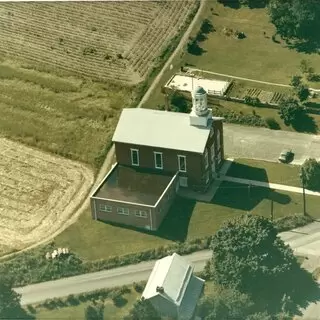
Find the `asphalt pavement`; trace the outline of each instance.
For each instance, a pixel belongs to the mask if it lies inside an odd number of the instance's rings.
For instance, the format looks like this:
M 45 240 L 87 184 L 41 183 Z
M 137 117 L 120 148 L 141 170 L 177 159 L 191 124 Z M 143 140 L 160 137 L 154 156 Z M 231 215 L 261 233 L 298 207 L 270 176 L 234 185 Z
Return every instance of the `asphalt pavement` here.
M 320 160 L 320 136 L 317 135 L 305 134 L 280 130 L 272 130 L 264 128 L 253 127 L 231 124 L 224 123 L 224 141 L 225 153 L 228 157 L 237 158 L 246 158 L 273 161 L 277 161 L 280 154 L 283 149 L 292 149 L 295 155 L 293 164 L 302 164 L 304 160 L 310 157 Z
M 155 260 L 141 263 L 98 272 L 92 273 L 51 281 L 30 285 L 24 287 L 16 288 L 15 291 L 22 294 L 21 301 L 22 305 L 32 304 L 57 297 L 64 297 L 70 294 L 78 294 L 105 288 L 127 285 L 148 279 L 155 263 Z M 183 257 L 194 267 L 194 271 L 197 272 L 203 270 L 206 262 L 212 255 L 212 251 L 208 250 L 203 250 Z

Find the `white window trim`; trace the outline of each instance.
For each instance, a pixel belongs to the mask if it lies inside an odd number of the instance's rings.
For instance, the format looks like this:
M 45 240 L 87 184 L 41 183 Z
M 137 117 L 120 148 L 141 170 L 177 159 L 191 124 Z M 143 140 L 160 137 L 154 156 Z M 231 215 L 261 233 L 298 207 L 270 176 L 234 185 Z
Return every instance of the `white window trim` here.
M 147 218 L 147 211 L 143 210 L 134 210 L 135 216 L 138 217 L 143 218 Z
M 204 157 L 205 165 L 205 169 L 207 169 L 209 165 L 208 151 L 209 150 L 205 149 Z
M 187 172 L 187 167 L 186 156 L 184 155 L 178 155 L 178 164 L 179 172 Z M 180 158 L 184 158 L 185 168 L 185 170 L 182 170 L 180 166 Z
M 131 153 L 131 165 L 134 166 L 139 166 L 139 149 L 134 149 L 132 148 L 130 149 Z M 133 152 L 136 152 L 137 154 L 137 163 L 133 163 Z
M 163 169 L 163 156 L 162 152 L 154 152 L 154 164 L 156 169 Z M 156 158 L 158 154 L 159 155 L 161 156 L 161 166 L 158 167 L 157 164 Z
M 112 206 L 108 205 L 106 205 L 100 204 L 99 209 L 100 211 L 105 212 L 112 212 Z
M 128 208 L 118 207 L 117 208 L 117 214 L 124 215 L 129 215 L 129 210 Z

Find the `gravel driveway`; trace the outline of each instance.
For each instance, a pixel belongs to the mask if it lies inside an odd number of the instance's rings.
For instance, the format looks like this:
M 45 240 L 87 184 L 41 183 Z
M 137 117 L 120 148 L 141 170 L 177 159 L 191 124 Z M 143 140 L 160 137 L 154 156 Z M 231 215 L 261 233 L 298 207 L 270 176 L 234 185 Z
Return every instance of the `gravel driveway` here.
M 290 132 L 278 130 L 274 130 L 230 124 L 224 123 L 224 136 L 225 154 L 227 157 L 238 158 L 247 158 L 271 161 L 277 161 L 280 153 L 283 149 L 291 149 L 295 154 L 293 164 L 302 164 L 306 158 L 312 157 L 320 160 L 320 136 L 314 135 Z

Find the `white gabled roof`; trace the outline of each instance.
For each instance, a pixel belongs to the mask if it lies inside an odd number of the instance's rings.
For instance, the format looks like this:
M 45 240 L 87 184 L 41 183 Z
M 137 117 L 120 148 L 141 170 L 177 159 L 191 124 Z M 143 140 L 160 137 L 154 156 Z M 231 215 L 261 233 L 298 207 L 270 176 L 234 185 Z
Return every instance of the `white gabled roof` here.
M 126 108 L 123 109 L 113 137 L 113 142 L 125 143 L 169 149 L 199 153 L 203 154 L 210 131 L 210 125 L 206 128 L 193 126 L 189 124 L 189 114 L 156 110 L 137 108 Z
M 153 269 L 149 278 L 146 286 L 142 295 L 145 299 L 149 299 L 156 295 L 160 294 L 170 300 L 178 306 L 181 302 L 184 296 L 185 291 L 189 283 L 190 277 L 191 279 L 193 269 L 182 257 L 175 253 L 170 256 L 168 256 L 157 261 Z M 163 287 L 165 293 L 160 293 L 155 289 L 158 287 Z

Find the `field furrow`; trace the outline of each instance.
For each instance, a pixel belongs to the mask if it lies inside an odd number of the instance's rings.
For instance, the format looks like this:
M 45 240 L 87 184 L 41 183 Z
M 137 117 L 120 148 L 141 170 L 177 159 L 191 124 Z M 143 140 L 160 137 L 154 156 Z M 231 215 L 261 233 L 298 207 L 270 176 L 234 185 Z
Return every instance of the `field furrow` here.
M 40 241 L 61 228 L 76 209 L 87 194 L 93 182 L 93 173 L 83 165 L 30 148 L 2 138 L 0 144 L 0 245 L 14 249 L 21 249 L 26 246 Z
M 196 0 L 187 1 L 142 1 L 81 2 L 77 3 L 70 2 L 52 3 L 0 3 L 0 39 L 1 43 L 0 52 L 2 56 L 9 57 L 13 56 L 20 60 L 37 66 L 45 65 L 53 70 L 58 69 L 68 73 L 101 81 L 114 81 L 129 85 L 141 82 L 153 66 L 153 62 L 180 28 L 195 5 Z

